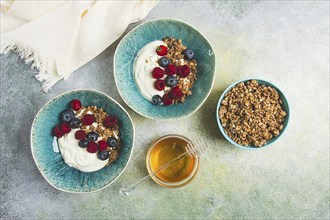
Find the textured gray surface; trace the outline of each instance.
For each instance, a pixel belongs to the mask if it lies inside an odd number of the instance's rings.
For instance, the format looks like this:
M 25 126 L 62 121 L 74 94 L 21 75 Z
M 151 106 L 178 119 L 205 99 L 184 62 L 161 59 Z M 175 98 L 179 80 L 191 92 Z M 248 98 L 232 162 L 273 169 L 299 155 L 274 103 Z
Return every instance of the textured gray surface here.
M 113 54 L 118 41 L 96 58 L 75 72 L 69 80 L 58 82 L 48 94 L 42 93 L 39 83 L 33 78 L 36 71 L 31 69 L 13 53 L 0 57 L 1 65 L 1 124 L 0 128 L 1 172 L 1 219 L 24 218 L 187 218 L 298 218 L 306 219 L 329 218 L 329 31 L 329 2 L 285 2 L 204 2 L 192 1 L 190 2 L 161 2 L 146 19 L 164 17 L 180 19 L 190 23 L 202 32 L 213 44 L 217 57 L 217 70 L 216 81 L 210 97 L 199 111 L 189 118 L 173 122 L 153 121 L 140 116 L 127 107 L 120 97 L 113 79 L 112 66 Z M 52 188 L 43 178 L 37 169 L 31 156 L 29 138 L 31 123 L 38 110 L 50 99 L 63 92 L 79 88 L 91 88 L 107 93 L 125 107 L 133 118 L 136 129 L 136 144 L 132 159 L 123 175 L 111 186 L 97 193 L 80 195 L 64 193 Z M 291 107 L 291 120 L 285 134 L 269 148 L 253 151 L 238 149 L 226 142 L 219 132 L 215 120 L 215 109 L 217 100 L 225 88 L 234 81 L 253 76 L 271 81 L 285 92 Z M 147 173 L 144 160 L 148 146 L 152 141 L 160 136 L 169 133 L 178 133 L 191 137 L 204 136 L 210 143 L 210 153 L 208 158 L 201 162 L 199 173 L 193 182 L 180 189 L 164 189 L 150 181 L 143 185 L 129 198 L 122 197 L 117 193 L 124 184 L 133 182 Z

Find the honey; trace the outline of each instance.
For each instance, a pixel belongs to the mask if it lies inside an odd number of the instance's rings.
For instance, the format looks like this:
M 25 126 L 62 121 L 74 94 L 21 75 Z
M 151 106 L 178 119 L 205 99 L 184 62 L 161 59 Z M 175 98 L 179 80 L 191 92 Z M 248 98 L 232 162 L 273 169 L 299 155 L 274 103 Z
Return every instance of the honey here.
M 146 158 L 149 162 L 150 168 L 152 172 L 156 171 L 160 167 L 173 159 L 186 152 L 185 148 L 189 142 L 183 138 L 179 136 L 168 136 L 163 138 L 156 142 L 154 146 L 149 150 L 149 157 Z M 164 182 L 169 183 L 173 183 L 182 181 L 189 177 L 192 172 L 196 170 L 196 158 L 191 156 L 187 155 L 169 167 L 157 173 L 155 176 Z

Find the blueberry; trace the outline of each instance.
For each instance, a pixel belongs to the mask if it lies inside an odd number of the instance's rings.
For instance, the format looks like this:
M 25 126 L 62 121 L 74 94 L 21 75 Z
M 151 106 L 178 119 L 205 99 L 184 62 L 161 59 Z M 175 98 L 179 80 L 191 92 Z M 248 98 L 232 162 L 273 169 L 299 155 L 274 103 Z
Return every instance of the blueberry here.
M 69 123 L 75 116 L 74 112 L 70 109 L 68 110 L 66 110 L 61 113 L 61 118 L 63 122 L 65 122 Z
M 172 87 L 176 86 L 178 83 L 178 82 L 175 76 L 167 76 L 165 80 L 167 86 Z
M 69 124 L 71 128 L 78 128 L 80 126 L 81 122 L 81 120 L 77 118 L 73 118 Z
M 162 98 L 158 95 L 154 95 L 152 98 L 152 100 L 153 104 L 158 105 L 160 105 L 162 102 Z
M 169 59 L 165 57 L 160 57 L 162 58 L 158 59 L 158 64 L 162 67 L 167 67 L 170 63 Z
M 188 60 L 192 60 L 194 58 L 194 54 L 193 50 L 189 49 L 187 49 L 183 51 L 183 53 L 184 57 Z
M 90 141 L 86 139 L 87 140 L 80 140 L 78 143 L 79 146 L 83 148 L 89 147 L 88 146 L 88 145 Z
M 98 158 L 102 160 L 105 160 L 109 158 L 109 152 L 105 150 L 103 151 L 99 151 L 97 154 Z
M 90 131 L 87 135 L 87 137 L 90 141 L 94 141 L 95 142 L 98 138 L 99 137 L 98 133 L 97 133 L 93 131 L 91 133 Z
M 111 147 L 115 147 L 117 144 L 117 139 L 113 137 L 109 137 L 107 140 L 107 144 Z

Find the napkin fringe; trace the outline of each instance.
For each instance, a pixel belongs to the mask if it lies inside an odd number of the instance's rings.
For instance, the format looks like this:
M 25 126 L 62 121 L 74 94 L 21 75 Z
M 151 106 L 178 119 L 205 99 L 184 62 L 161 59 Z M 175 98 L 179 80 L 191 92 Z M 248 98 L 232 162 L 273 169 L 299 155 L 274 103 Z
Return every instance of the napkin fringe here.
M 26 64 L 31 63 L 31 69 L 35 68 L 40 72 L 34 77 L 42 83 L 42 88 L 44 92 L 48 92 L 54 84 L 60 80 L 69 75 L 66 70 L 65 66 L 57 59 L 53 56 L 45 52 L 35 48 L 32 46 L 25 43 L 21 43 L 20 41 L 9 39 L 2 36 L 1 43 L 1 48 L 0 53 L 5 54 L 12 50 L 18 54 L 20 58 L 24 60 Z

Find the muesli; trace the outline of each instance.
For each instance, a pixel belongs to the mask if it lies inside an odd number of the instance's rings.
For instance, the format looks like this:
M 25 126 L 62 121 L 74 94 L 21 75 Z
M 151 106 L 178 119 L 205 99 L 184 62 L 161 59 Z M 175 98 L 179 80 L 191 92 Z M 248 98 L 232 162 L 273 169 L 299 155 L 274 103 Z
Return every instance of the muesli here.
M 176 39 L 172 37 L 166 37 L 161 40 L 163 41 L 157 40 L 149 43 L 140 50 L 137 56 L 134 67 L 134 74 L 137 85 L 142 95 L 151 102 L 156 105 L 162 105 L 166 106 L 185 102 L 186 98 L 192 94 L 192 90 L 194 83 L 197 79 L 197 63 L 195 59 L 195 55 L 193 50 L 189 49 L 183 44 L 181 39 Z
M 283 128 L 283 124 L 286 114 L 282 107 L 282 102 L 277 91 L 273 87 L 258 84 L 257 80 L 250 80 L 252 81 L 242 82 L 233 87 L 230 91 L 226 93 L 219 109 L 219 117 L 223 128 L 226 133 L 232 140 L 241 145 L 246 146 L 251 145 L 256 147 L 260 147 L 262 146 L 273 137 L 278 135 Z
M 118 157 L 120 146 L 120 136 L 118 123 L 118 119 L 115 117 L 107 114 L 103 109 L 96 106 L 90 106 L 84 107 L 79 99 L 75 99 L 70 102 L 70 108 L 63 111 L 60 115 L 61 123 L 53 128 L 53 134 L 57 139 L 58 146 L 65 163 L 72 167 L 84 172 L 93 172 L 99 170 L 115 161 Z

